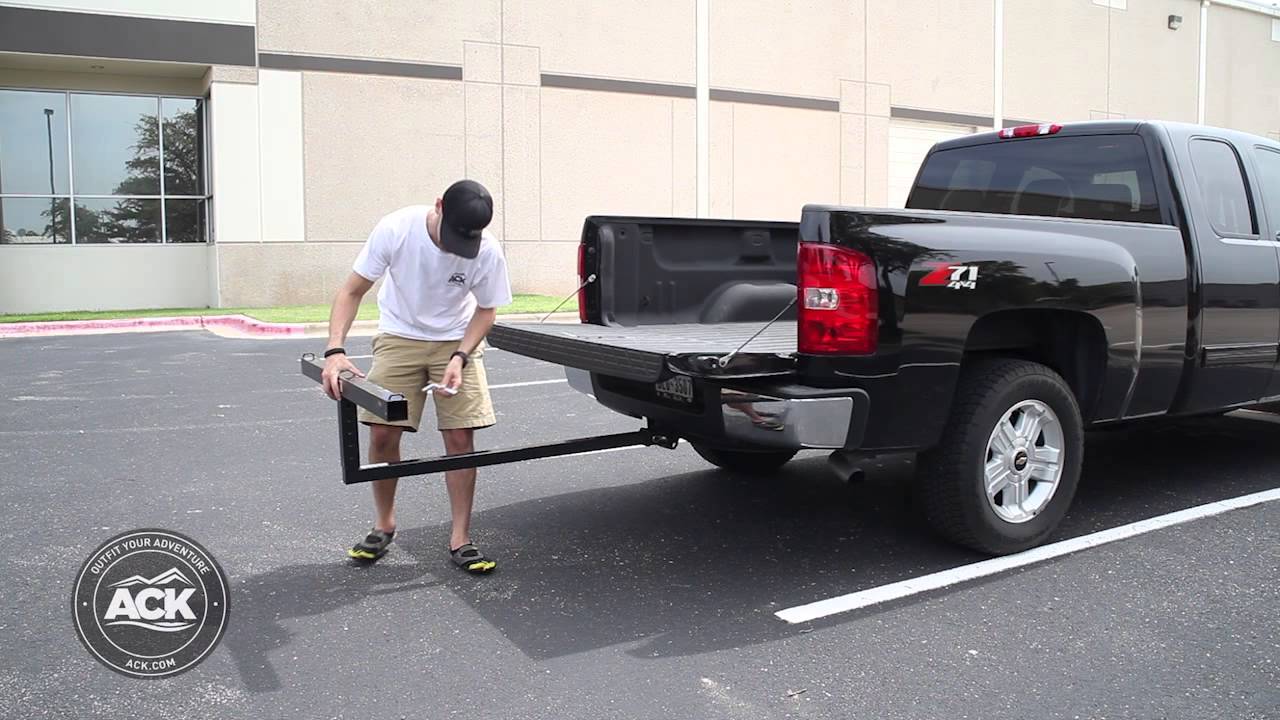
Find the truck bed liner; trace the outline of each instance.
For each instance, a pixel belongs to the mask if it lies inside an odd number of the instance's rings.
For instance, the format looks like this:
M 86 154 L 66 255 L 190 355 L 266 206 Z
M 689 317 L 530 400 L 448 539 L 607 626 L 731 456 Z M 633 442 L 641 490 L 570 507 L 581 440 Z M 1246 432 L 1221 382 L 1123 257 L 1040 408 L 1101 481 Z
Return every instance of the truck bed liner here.
M 622 327 L 579 324 L 498 323 L 489 331 L 488 340 L 495 347 L 556 364 L 643 382 L 657 382 L 665 375 L 668 358 L 688 355 L 724 355 L 734 351 L 763 326 L 763 322 L 712 324 L 669 324 Z M 743 354 L 791 355 L 797 352 L 795 320 L 782 320 L 773 324 L 743 349 Z

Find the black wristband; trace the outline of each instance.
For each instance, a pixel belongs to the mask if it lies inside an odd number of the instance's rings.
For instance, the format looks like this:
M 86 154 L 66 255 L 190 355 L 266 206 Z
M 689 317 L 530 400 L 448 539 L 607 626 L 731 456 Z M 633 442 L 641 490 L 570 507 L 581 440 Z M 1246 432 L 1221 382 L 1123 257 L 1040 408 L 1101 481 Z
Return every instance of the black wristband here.
M 452 353 L 451 355 L 451 359 L 454 357 L 459 357 L 463 360 L 463 364 L 464 368 L 468 365 L 470 361 L 470 357 L 468 353 L 459 350 Z
M 339 354 L 346 354 L 345 348 L 341 347 L 334 347 L 324 351 L 323 357 L 327 359 L 331 356 Z

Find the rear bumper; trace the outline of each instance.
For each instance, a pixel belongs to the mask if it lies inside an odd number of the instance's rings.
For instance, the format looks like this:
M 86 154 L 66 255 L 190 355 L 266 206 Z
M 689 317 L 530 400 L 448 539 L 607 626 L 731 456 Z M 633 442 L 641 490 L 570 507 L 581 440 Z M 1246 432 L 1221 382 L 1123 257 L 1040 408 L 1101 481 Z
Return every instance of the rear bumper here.
M 831 390 L 786 384 L 755 384 L 751 388 L 715 385 L 698 381 L 698 401 L 687 408 L 611 388 L 597 376 L 582 370 L 566 367 L 566 375 L 571 387 L 594 398 L 603 405 L 623 414 L 647 419 L 681 437 L 725 446 L 788 449 L 857 449 L 861 444 L 869 408 L 869 398 L 865 391 L 851 388 Z

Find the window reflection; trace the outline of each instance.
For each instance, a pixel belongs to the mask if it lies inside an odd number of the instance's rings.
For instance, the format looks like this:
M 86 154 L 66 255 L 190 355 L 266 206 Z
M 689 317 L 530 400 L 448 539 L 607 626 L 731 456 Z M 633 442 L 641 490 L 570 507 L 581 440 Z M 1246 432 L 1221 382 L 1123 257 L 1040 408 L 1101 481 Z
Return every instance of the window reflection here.
M 0 193 L 65 195 L 69 192 L 68 173 L 66 95 L 61 93 L 0 90 Z
M 205 161 L 204 101 L 199 99 L 0 89 L 0 244 L 33 243 L 99 243 L 206 242 L 209 235 L 208 202 Z
M 201 100 L 164 98 L 162 104 L 165 195 L 204 195 L 203 141 L 202 130 L 203 104 Z
M 160 191 L 160 165 L 158 113 L 158 99 L 153 97 L 71 94 L 72 142 L 75 191 L 77 195 L 158 195 Z
M 76 198 L 76 231 L 77 243 L 144 243 L 160 241 L 160 199 L 92 199 Z
M 165 202 L 165 217 L 168 242 L 175 243 L 181 243 L 204 242 L 206 238 L 205 226 L 207 221 L 205 215 L 206 203 L 202 200 L 192 200 L 167 198 Z
M 2 198 L 0 202 L 0 244 L 66 243 L 70 242 L 68 210 L 69 198 Z

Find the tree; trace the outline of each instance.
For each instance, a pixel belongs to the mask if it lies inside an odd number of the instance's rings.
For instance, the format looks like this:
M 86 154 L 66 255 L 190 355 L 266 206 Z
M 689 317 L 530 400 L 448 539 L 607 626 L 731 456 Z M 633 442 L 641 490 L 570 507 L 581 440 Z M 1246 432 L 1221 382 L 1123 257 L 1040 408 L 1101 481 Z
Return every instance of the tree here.
M 165 192 L 169 195 L 201 195 L 201 143 L 199 115 L 195 109 L 178 113 L 164 120 L 164 168 Z M 115 189 L 116 195 L 157 195 L 160 191 L 161 162 L 159 124 L 155 114 L 142 114 L 135 127 L 138 142 L 134 146 L 134 157 L 125 163 L 129 174 Z M 123 197 L 110 209 L 102 213 L 101 222 L 94 221 L 94 230 L 108 238 L 122 242 L 155 242 L 160 236 L 159 202 L 153 200 Z M 78 234 L 88 234 L 80 231 L 81 216 L 78 208 L 76 218 Z
M 69 199 L 60 199 L 48 209 L 42 211 L 41 216 L 47 219 L 43 232 L 46 237 L 59 238 L 64 242 L 70 242 L 69 208 L 70 204 Z M 92 242 L 105 240 L 102 227 L 102 218 L 99 214 L 83 206 L 75 205 L 75 222 L 77 235 L 81 242 Z

